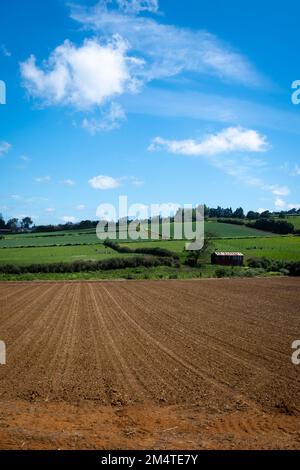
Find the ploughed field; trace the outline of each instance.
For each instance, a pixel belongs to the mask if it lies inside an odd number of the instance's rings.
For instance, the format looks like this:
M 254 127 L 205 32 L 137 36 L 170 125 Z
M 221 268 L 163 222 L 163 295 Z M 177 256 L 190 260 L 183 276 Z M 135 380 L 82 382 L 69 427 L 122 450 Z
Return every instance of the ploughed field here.
M 6 342 L 8 364 L 0 366 L 0 382 L 1 418 L 5 425 L 0 432 L 0 448 L 12 448 L 133 447 L 176 448 L 300 447 L 300 367 L 292 364 L 292 342 L 300 337 L 300 284 L 298 279 L 290 278 L 186 281 L 152 281 L 0 283 L 0 339 Z

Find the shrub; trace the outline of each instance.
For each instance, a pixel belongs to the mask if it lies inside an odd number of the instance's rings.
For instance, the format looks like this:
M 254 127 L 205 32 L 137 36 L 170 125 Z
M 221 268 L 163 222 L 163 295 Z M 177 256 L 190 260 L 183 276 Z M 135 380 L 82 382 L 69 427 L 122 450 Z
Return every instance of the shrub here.
M 169 250 L 159 247 L 142 247 L 133 249 L 129 247 L 125 246 L 123 246 L 114 241 L 108 239 L 104 241 L 104 245 L 120 253 L 143 254 L 164 257 L 168 257 L 176 259 L 179 259 L 179 255 Z
M 291 262 L 287 267 L 291 276 L 300 276 L 300 262 Z
M 176 273 L 171 273 L 173 274 L 169 274 L 169 279 L 173 280 L 174 279 L 178 279 L 178 274 Z
M 70 263 L 55 263 L 35 264 L 18 266 L 16 265 L 4 265 L 0 266 L 0 272 L 8 274 L 37 273 L 69 273 L 89 271 L 106 270 L 143 267 L 153 267 L 162 265 L 172 267 L 178 267 L 178 261 L 172 258 L 147 256 L 140 256 L 138 257 L 118 258 L 114 258 L 96 261 L 82 261 L 78 260 Z
M 222 278 L 227 276 L 227 272 L 226 269 L 222 268 L 218 268 L 215 272 L 216 277 L 218 278 Z
M 270 266 L 271 262 L 269 259 L 262 257 L 264 258 L 250 258 L 247 263 L 249 267 L 256 268 L 262 268 L 267 270 Z
M 287 274 L 293 276 L 300 276 L 300 261 L 290 261 L 292 262 L 270 260 L 266 258 L 253 258 L 248 260 L 248 266 L 254 268 L 262 268 L 268 272 L 280 272 L 283 274 Z
M 294 228 L 293 224 L 290 223 L 285 220 L 276 220 L 272 218 L 259 218 L 253 223 L 247 223 L 246 226 L 257 229 L 267 231 L 274 233 L 285 235 L 285 234 L 289 234 L 294 232 Z

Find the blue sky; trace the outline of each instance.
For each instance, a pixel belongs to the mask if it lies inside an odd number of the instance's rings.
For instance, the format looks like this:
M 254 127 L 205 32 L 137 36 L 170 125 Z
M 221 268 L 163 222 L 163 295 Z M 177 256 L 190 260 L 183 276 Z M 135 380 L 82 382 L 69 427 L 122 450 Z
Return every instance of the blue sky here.
M 8 104 L 0 106 L 0 166 L 1 172 L 0 211 L 6 218 L 30 215 L 37 224 L 96 218 L 96 208 L 103 203 L 117 204 L 119 195 L 127 195 L 130 203 L 162 203 L 222 205 L 250 209 L 287 209 L 300 206 L 300 163 L 299 159 L 300 107 L 292 104 L 292 82 L 300 78 L 298 21 L 300 6 L 281 1 L 190 0 L 115 0 L 109 1 L 75 0 L 71 3 L 61 0 L 2 0 L 1 5 L 0 57 L 0 79 L 6 82 Z

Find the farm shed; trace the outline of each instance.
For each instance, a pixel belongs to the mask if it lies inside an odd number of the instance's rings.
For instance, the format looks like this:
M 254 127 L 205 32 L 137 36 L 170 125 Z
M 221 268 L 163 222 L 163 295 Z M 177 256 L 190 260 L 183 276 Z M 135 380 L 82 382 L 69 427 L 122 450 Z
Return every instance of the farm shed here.
M 242 253 L 238 252 L 213 252 L 211 256 L 211 264 L 215 264 L 229 266 L 242 266 L 244 261 L 244 256 Z

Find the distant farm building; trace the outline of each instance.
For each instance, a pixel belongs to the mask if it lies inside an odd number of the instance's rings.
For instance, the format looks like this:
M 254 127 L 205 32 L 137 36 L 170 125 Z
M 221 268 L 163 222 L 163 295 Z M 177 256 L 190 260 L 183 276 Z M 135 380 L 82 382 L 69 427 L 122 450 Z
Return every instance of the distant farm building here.
M 244 261 L 244 256 L 242 253 L 238 252 L 213 252 L 211 256 L 211 264 L 214 264 L 228 266 L 242 266 Z

